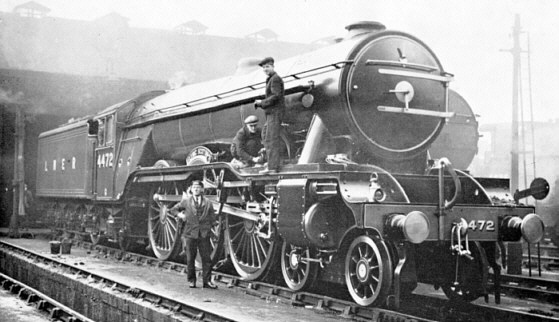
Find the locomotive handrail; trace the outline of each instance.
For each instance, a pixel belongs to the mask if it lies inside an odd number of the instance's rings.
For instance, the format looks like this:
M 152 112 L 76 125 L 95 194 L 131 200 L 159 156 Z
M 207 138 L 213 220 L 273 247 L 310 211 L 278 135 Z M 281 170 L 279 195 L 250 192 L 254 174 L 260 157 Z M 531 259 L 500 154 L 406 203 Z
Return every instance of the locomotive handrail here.
M 403 70 L 385 69 L 382 68 L 377 71 L 381 74 L 391 75 L 407 77 L 418 78 L 428 79 L 442 82 L 447 83 L 452 82 L 453 78 L 452 74 L 445 73 L 440 75 L 435 75 L 423 73 L 408 71 Z
M 377 108 L 378 111 L 387 112 L 398 113 L 418 115 L 425 116 L 430 116 L 444 118 L 450 118 L 454 116 L 455 112 L 440 112 L 422 109 L 415 108 L 397 107 L 379 105 Z
M 441 158 L 439 161 L 440 166 L 439 179 L 439 196 L 441 211 L 451 209 L 455 204 L 458 198 L 461 193 L 461 183 L 459 178 L 450 161 L 446 158 Z M 448 170 L 454 183 L 455 187 L 455 191 L 454 195 L 450 201 L 444 200 L 444 182 L 442 178 L 444 171 L 444 167 Z
M 202 104 L 216 101 L 227 98 L 244 93 L 250 92 L 265 87 L 266 81 L 261 82 L 244 86 L 234 89 L 196 99 L 179 104 L 166 107 L 152 111 L 148 113 L 137 116 L 128 122 L 132 122 L 138 119 L 146 118 L 158 113 L 163 113 L 171 111 L 174 109 L 182 107 L 191 107 Z M 282 77 L 285 83 L 292 82 L 318 74 L 341 68 L 355 62 L 352 60 L 345 60 L 306 70 L 291 74 Z M 288 92 L 295 92 L 299 90 L 308 90 L 311 85 L 299 85 L 285 91 Z M 324 71 L 315 73 L 309 75 L 305 75 L 313 72 L 325 70 Z M 256 96 L 264 95 L 262 93 Z M 323 70 L 328 68 L 332 69 Z
M 404 68 L 408 68 L 420 70 L 431 72 L 438 70 L 439 68 L 435 66 L 425 65 L 424 64 L 410 63 L 400 61 L 384 60 L 372 60 L 370 59 L 366 61 L 366 65 L 374 65 L 395 66 Z
M 164 110 L 180 106 L 191 107 L 199 104 L 193 104 L 195 103 L 204 101 L 210 99 L 214 98 L 218 100 L 238 94 L 257 89 L 265 87 L 266 81 L 262 82 L 256 83 L 220 93 L 215 94 L 197 99 L 173 106 L 167 107 L 158 111 L 166 111 Z M 346 65 L 355 62 L 352 60 L 347 60 L 325 65 L 296 73 L 284 76 L 282 78 L 285 82 L 289 82 L 301 79 L 300 75 L 330 67 L 334 67 L 334 69 L 338 69 Z M 286 78 L 289 78 L 293 76 L 293 80 L 286 80 Z M 340 64 L 344 64 L 341 67 Z M 305 77 L 312 76 L 309 75 Z
M 444 240 L 445 236 L 445 210 L 448 210 L 452 208 L 456 202 L 458 197 L 461 192 L 461 184 L 459 179 L 450 162 L 447 158 L 442 158 L 438 160 L 438 167 L 439 171 L 438 176 L 439 200 L 438 206 L 439 210 L 438 219 L 439 223 L 438 234 L 439 240 Z M 446 201 L 444 195 L 445 191 L 444 186 L 444 172 L 445 168 L 447 168 L 454 182 L 455 186 L 455 192 L 453 197 L 450 201 Z

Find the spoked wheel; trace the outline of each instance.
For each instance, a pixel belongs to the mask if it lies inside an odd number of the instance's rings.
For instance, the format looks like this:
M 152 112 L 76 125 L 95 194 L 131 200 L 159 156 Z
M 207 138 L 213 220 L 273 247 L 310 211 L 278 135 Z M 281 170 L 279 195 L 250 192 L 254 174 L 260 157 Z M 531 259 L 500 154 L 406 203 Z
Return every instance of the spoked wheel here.
M 66 229 L 66 231 L 71 232 L 77 232 L 79 229 L 79 219 L 77 209 L 77 207 L 73 205 L 70 205 L 66 207 L 65 211 L 65 215 L 66 219 L 65 220 L 67 224 Z
M 180 250 L 180 231 L 179 219 L 174 215 L 169 212 L 169 209 L 179 201 L 182 191 L 176 182 L 166 182 L 158 185 L 150 194 L 150 203 L 148 217 L 148 230 L 151 247 L 156 257 L 161 260 L 167 260 L 177 255 Z
M 136 240 L 132 238 L 128 237 L 123 234 L 119 234 L 118 239 L 118 243 L 121 250 L 126 251 L 133 251 L 136 244 Z
M 219 219 L 216 225 L 212 226 L 210 240 L 212 250 L 211 257 L 210 255 L 212 266 L 216 264 L 220 260 L 224 258 L 223 249 L 223 236 L 222 232 L 223 220 Z M 201 258 L 200 263 L 201 265 Z M 216 211 L 217 213 L 217 208 Z M 198 256 L 197 259 L 198 261 Z
M 303 249 L 303 248 L 296 247 L 284 241 L 282 246 L 281 259 L 281 265 L 283 277 L 285 282 L 289 288 L 296 291 L 300 291 L 309 288 L 314 282 L 316 278 L 318 270 L 318 263 L 309 261 L 311 253 L 308 248 Z
M 103 229 L 101 224 L 105 221 L 103 208 L 99 207 L 95 207 L 92 209 L 93 215 L 93 224 L 94 226 L 89 235 L 91 240 L 92 245 L 97 245 L 103 242 L 105 238 L 104 230 Z
M 87 217 L 87 210 L 85 206 L 83 205 L 79 205 L 76 210 L 76 217 L 77 235 L 79 236 L 80 240 L 86 240 L 90 237 L 85 232 L 85 225 Z
M 391 260 L 386 248 L 381 240 L 375 239 L 369 236 L 359 236 L 353 241 L 348 250 L 345 262 L 345 280 L 350 294 L 355 302 L 362 306 L 367 306 L 380 303 L 385 300 L 391 287 L 392 277 L 392 265 Z
M 485 294 L 484 288 L 487 282 L 488 270 L 488 262 L 483 247 L 477 242 L 469 242 L 469 248 L 471 253 L 472 259 L 463 256 L 451 255 L 451 260 L 447 262 L 449 265 L 446 271 L 450 272 L 445 276 L 445 282 L 441 287 L 447 297 L 451 300 L 455 300 L 469 302 L 474 300 Z M 458 260 L 458 265 L 455 264 Z
M 94 246 L 100 244 L 102 237 L 100 233 L 98 232 L 92 233 L 94 232 L 90 233 L 90 238 L 91 242 Z
M 225 237 L 231 260 L 237 272 L 243 279 L 252 280 L 264 278 L 270 268 L 275 263 L 275 258 L 279 247 L 279 243 L 276 239 L 275 227 L 271 227 L 272 233 L 270 237 L 264 236 L 258 232 L 267 232 L 269 228 L 268 224 L 263 226 L 261 223 L 236 217 L 229 214 L 226 218 L 226 233 Z
M 64 207 L 60 204 L 56 204 L 56 205 L 54 209 L 55 226 L 54 224 L 55 229 L 62 230 L 65 228 L 64 211 Z
M 224 220 L 220 217 L 215 225 L 212 226 L 210 234 L 210 240 L 212 251 L 210 255 L 212 267 L 220 260 L 224 258 L 223 239 L 223 235 L 222 233 Z M 209 198 L 216 197 L 217 199 L 217 192 L 215 188 L 217 184 L 217 172 L 213 169 L 208 170 L 204 170 L 203 183 L 204 181 L 204 195 Z M 196 267 L 202 267 L 201 256 L 198 254 L 196 258 Z M 214 210 L 217 216 L 218 215 L 219 207 L 214 205 Z

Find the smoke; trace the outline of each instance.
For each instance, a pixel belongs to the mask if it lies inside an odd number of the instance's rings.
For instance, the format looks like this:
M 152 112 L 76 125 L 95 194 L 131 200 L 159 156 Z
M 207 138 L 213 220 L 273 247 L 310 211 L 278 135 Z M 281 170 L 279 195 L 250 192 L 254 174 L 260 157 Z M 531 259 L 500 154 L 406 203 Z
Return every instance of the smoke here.
M 178 71 L 173 74 L 167 81 L 169 88 L 173 90 L 181 87 L 190 83 L 192 83 L 195 78 L 195 73 L 192 71 Z
M 22 92 L 20 91 L 14 94 L 11 90 L 6 90 L 2 88 L 0 88 L 0 104 L 23 104 L 24 102 L 23 98 L 24 96 Z

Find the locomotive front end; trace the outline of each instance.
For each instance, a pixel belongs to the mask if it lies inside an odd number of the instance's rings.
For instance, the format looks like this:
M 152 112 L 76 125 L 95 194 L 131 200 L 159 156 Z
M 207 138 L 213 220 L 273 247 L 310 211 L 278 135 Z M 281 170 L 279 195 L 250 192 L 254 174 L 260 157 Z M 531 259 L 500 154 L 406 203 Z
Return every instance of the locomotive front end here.
M 378 231 L 393 254 L 392 264 L 396 266 L 394 283 L 401 284 L 399 290 L 413 290 L 417 282 L 432 284 L 441 288 L 449 298 L 467 301 L 471 301 L 488 293 L 488 278 L 489 268 L 497 275 L 501 273 L 500 253 L 504 259 L 506 249 L 499 249 L 498 245 L 502 242 L 513 242 L 524 241 L 530 243 L 538 243 L 544 235 L 544 223 L 533 207 L 519 204 L 517 200 L 500 200 L 498 204 L 477 180 L 465 172 L 454 169 L 448 160 L 443 158 L 434 164 L 431 172 L 426 175 L 414 175 L 394 174 L 394 178 L 402 187 L 400 194 L 405 194 L 407 202 L 376 202 L 364 204 L 364 228 Z M 550 187 L 545 180 L 537 178 L 529 189 L 515 193 L 519 197 L 532 196 L 536 198 L 545 198 Z M 386 191 L 394 190 L 383 186 Z
M 362 157 L 365 161 L 382 166 L 387 169 L 400 172 L 419 172 L 423 170 L 412 161 L 423 157 L 424 164 L 426 150 L 437 137 L 445 123 L 445 119 L 453 115 L 448 109 L 448 86 L 453 76 L 444 71 L 442 65 L 431 49 L 418 39 L 408 34 L 395 31 L 382 31 L 365 37 L 349 54 L 348 59 L 354 63 L 343 71 L 340 84 L 345 116 L 348 121 L 351 134 L 366 153 Z M 348 26 L 348 29 L 360 27 L 360 23 Z M 408 161 L 407 165 L 400 165 L 404 161 Z

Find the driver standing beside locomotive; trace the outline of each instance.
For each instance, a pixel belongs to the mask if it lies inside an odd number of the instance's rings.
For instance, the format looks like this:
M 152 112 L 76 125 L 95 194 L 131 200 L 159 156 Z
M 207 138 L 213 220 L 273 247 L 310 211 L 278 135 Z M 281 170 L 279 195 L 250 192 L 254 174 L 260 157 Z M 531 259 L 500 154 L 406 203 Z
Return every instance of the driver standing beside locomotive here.
M 260 174 L 265 174 L 276 173 L 280 167 L 280 143 L 281 145 L 280 133 L 283 113 L 285 109 L 284 86 L 283 79 L 274 71 L 274 59 L 271 57 L 265 57 L 259 64 L 263 69 L 264 73 L 268 76 L 266 82 L 265 99 L 255 101 L 255 107 L 263 108 L 266 116 L 266 129 L 264 137 L 264 146 L 266 150 L 268 165 L 267 169 L 260 171 Z
M 173 206 L 168 212 L 175 215 L 184 222 L 184 227 L 181 235 L 182 243 L 187 259 L 187 277 L 190 288 L 196 288 L 195 258 L 199 251 L 202 262 L 202 272 L 203 282 L 202 287 L 213 289 L 218 287 L 210 282 L 211 274 L 211 254 L 212 250 L 210 241 L 211 229 L 216 221 L 216 214 L 210 201 L 202 195 L 203 191 L 203 183 L 199 180 L 194 180 L 191 185 L 191 197 L 184 194 L 180 202 Z

